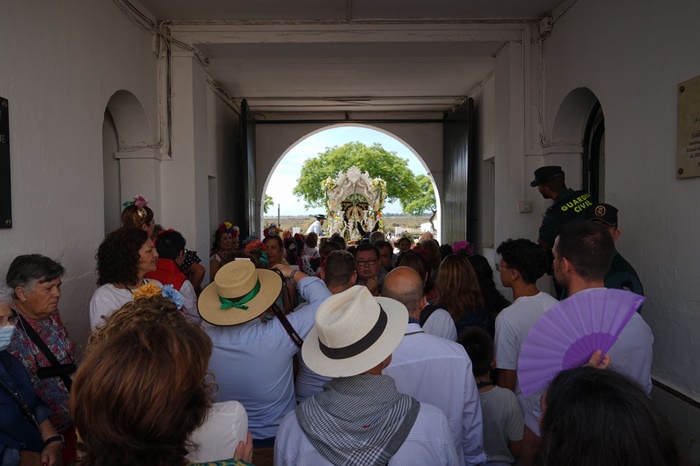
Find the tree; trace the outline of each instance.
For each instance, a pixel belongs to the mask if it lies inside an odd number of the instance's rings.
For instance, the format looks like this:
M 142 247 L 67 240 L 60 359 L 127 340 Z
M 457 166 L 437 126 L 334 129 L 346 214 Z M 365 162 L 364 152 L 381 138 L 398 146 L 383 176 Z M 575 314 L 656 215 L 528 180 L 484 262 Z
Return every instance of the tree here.
M 267 214 L 270 208 L 274 206 L 274 201 L 272 197 L 267 194 L 265 194 L 264 202 L 263 206 L 264 210 L 264 213 Z
M 437 205 L 433 187 L 431 180 L 427 175 L 422 174 L 415 177 L 419 187 L 419 194 L 403 207 L 404 212 L 413 215 L 422 215 L 426 210 L 430 210 L 432 214 L 429 220 L 431 224 L 431 228 L 435 230 L 433 222 L 437 211 Z
M 374 143 L 371 147 L 357 141 L 326 149 L 316 157 L 306 160 L 302 167 L 300 177 L 292 193 L 303 198 L 307 207 L 325 207 L 325 194 L 321 185 L 322 181 L 329 177 L 333 179 L 337 178 L 338 174 L 345 171 L 354 165 L 374 178 L 382 178 L 387 183 L 387 202 L 399 201 L 404 206 L 416 196 L 419 188 L 415 176 L 408 166 L 408 161 L 385 149 L 378 143 Z

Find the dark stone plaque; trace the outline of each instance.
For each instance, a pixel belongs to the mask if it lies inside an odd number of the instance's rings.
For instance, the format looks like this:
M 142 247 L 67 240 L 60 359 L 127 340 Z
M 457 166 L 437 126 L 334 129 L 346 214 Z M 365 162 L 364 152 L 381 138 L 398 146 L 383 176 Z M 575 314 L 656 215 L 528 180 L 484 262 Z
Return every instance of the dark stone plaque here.
M 11 193 L 10 153 L 9 114 L 9 107 L 8 100 L 0 97 L 0 228 L 12 228 Z

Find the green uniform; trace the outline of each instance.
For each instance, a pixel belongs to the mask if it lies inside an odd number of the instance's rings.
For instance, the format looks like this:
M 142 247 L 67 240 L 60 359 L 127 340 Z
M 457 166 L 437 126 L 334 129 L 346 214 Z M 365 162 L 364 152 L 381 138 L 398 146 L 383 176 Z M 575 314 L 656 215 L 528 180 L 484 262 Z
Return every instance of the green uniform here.
M 586 210 L 592 206 L 593 202 L 590 194 L 582 190 L 576 191 L 570 188 L 559 194 L 554 202 L 545 212 L 542 217 L 542 223 L 539 232 L 539 239 L 548 244 L 551 249 L 553 245 L 560 225 L 575 220 L 584 219 Z

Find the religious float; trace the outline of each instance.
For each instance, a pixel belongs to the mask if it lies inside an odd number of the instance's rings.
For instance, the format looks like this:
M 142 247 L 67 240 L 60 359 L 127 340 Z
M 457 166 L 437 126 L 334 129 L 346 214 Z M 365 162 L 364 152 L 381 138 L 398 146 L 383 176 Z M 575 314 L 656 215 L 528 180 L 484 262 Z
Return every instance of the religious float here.
M 372 179 L 367 172 L 362 172 L 357 166 L 353 166 L 344 173 L 340 173 L 335 180 L 330 177 L 323 181 L 322 186 L 326 194 L 328 225 L 328 233 L 339 232 L 348 241 L 360 241 L 363 232 L 370 232 L 377 226 L 381 227 L 381 214 L 386 198 L 386 182 L 380 178 Z

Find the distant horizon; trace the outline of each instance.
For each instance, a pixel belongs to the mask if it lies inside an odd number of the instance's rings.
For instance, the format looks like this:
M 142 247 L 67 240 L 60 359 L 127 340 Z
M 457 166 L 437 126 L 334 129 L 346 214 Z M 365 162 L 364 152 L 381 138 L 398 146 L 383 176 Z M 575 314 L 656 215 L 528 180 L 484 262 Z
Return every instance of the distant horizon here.
M 314 214 L 324 212 L 322 207 L 312 207 L 307 210 L 304 206 L 304 200 L 293 195 L 291 191 L 296 185 L 304 162 L 335 146 L 341 146 L 349 142 L 358 141 L 369 146 L 378 143 L 385 149 L 406 160 L 414 175 L 428 174 L 421 161 L 412 153 L 410 149 L 398 140 L 382 132 L 368 128 L 356 126 L 345 126 L 328 129 L 312 135 L 300 142 L 285 155 L 274 170 L 267 185 L 265 193 L 273 198 L 274 204 L 271 209 L 277 212 L 277 205 L 281 206 L 281 216 L 289 217 L 296 216 L 310 216 Z M 392 203 L 387 203 L 383 210 L 383 214 L 403 214 L 401 204 L 397 201 Z

